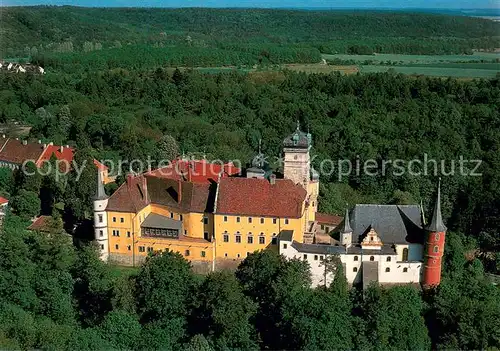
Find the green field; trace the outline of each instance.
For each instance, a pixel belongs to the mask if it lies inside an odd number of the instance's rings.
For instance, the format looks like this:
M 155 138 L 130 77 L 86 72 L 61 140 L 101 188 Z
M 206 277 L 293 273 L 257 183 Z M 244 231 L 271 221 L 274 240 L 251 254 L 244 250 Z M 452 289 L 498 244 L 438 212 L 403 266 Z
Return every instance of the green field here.
M 344 61 L 351 60 L 360 63 L 368 61 L 378 62 L 380 63 L 389 61 L 393 62 L 414 63 L 421 63 L 423 64 L 445 62 L 466 62 L 486 60 L 487 61 L 496 60 L 496 59 L 500 60 L 500 53 L 495 53 L 477 52 L 472 55 L 411 55 L 389 54 L 359 55 L 337 54 L 332 55 L 324 54 L 322 56 L 325 60 L 332 61 L 336 59 Z
M 432 67 L 445 68 L 466 69 L 474 69 L 489 70 L 493 70 L 500 71 L 500 63 L 433 63 L 429 64 L 406 64 L 403 66 L 412 67 Z
M 365 73 L 386 72 L 389 70 L 393 70 L 398 73 L 413 75 L 422 75 L 444 77 L 469 78 L 494 78 L 497 74 L 498 70 L 488 69 L 468 69 L 462 68 L 434 67 L 416 66 L 418 67 L 406 66 L 392 66 L 370 65 L 362 65 L 360 68 L 360 72 Z

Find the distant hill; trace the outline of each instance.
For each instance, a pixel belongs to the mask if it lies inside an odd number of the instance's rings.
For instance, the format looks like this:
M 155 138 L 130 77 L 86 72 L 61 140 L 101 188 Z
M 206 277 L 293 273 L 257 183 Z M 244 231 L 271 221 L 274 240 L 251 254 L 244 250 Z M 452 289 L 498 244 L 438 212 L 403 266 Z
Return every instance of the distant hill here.
M 85 8 L 66 6 L 39 6 L 35 7 L 2 7 L 1 38 L 0 49 L 3 57 L 27 56 L 41 50 L 56 51 L 90 51 L 96 48 L 107 48 L 131 44 L 160 44 L 164 46 L 186 44 L 203 47 L 250 43 L 277 45 L 313 45 L 322 51 L 346 52 L 347 47 L 334 44 L 343 41 L 366 44 L 376 51 L 375 42 L 380 45 L 380 51 L 406 51 L 402 49 L 384 49 L 384 42 L 395 40 L 407 43 L 416 40 L 432 40 L 428 46 L 433 46 L 432 41 L 439 41 L 441 47 L 444 40 L 461 44 L 441 51 L 452 53 L 474 47 L 493 47 L 498 44 L 498 38 L 491 39 L 500 32 L 500 24 L 474 17 L 383 11 L 355 11 L 351 10 L 319 11 L 246 9 L 200 9 L 194 8 L 176 9 L 122 8 Z

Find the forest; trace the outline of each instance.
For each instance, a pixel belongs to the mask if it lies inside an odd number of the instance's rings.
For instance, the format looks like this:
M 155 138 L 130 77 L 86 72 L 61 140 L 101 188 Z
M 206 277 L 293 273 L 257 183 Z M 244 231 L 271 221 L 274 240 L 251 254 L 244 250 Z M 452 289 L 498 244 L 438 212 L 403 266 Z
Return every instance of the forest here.
M 449 228 L 480 239 L 486 251 L 498 251 L 499 231 L 500 186 L 499 182 L 500 118 L 497 106 L 500 93 L 499 79 L 466 81 L 420 77 L 416 78 L 389 73 L 344 76 L 337 74 L 324 75 L 287 72 L 284 78 L 277 79 L 233 72 L 207 75 L 196 71 L 175 71 L 171 74 L 161 69 L 150 71 L 117 69 L 107 71 L 69 74 L 25 75 L 1 75 L 0 82 L 4 90 L 0 91 L 1 122 L 16 120 L 32 126 L 30 138 L 50 141 L 62 145 L 75 145 L 84 159 L 93 157 L 103 160 L 161 159 L 159 144 L 167 134 L 177 141 L 178 150 L 188 153 L 205 152 L 208 159 L 239 160 L 244 164 L 254 157 L 261 138 L 263 151 L 270 159 L 280 156 L 282 139 L 295 129 L 297 120 L 312 133 L 314 164 L 319 171 L 321 160 L 364 160 L 427 159 L 443 160 L 446 175 L 461 157 L 467 160 L 482 160 L 477 176 L 458 174 L 443 176 L 443 210 Z M 321 177 L 320 211 L 342 214 L 346 203 L 422 203 L 428 214 L 438 174 L 433 172 L 419 176 L 389 172 L 375 176 L 353 173 L 339 180 L 339 169 L 325 169 Z M 64 192 L 48 203 L 65 202 Z M 93 193 L 81 195 L 90 203 Z
M 280 63 L 295 62 L 319 62 L 318 53 L 331 54 L 341 53 L 356 54 L 391 53 L 410 54 L 471 54 L 473 49 L 493 49 L 500 46 L 499 23 L 478 18 L 438 14 L 377 11 L 313 11 L 246 9 L 204 9 L 198 8 L 172 9 L 120 8 L 86 8 L 66 6 L 40 6 L 36 7 L 2 7 L 2 38 L 0 50 L 2 58 L 15 58 L 46 57 L 51 62 L 57 61 L 60 55 L 62 63 L 77 58 L 71 53 L 78 53 L 87 60 L 101 64 L 101 60 L 110 60 L 109 66 L 116 61 L 115 57 L 126 56 L 128 60 L 136 59 L 136 64 L 143 64 L 138 57 L 157 61 L 160 55 L 167 56 L 161 61 L 165 65 L 214 65 L 214 60 L 221 60 L 216 64 L 247 65 L 262 62 Z M 105 58 L 98 58 L 94 51 L 102 52 Z M 162 49 L 148 52 L 144 47 Z M 192 51 L 193 55 L 184 55 L 183 50 Z
M 271 250 L 254 253 L 245 259 L 235 272 L 221 271 L 202 276 L 193 274 L 189 263 L 179 254 L 168 251 L 151 255 L 141 267 L 126 273 L 101 261 L 95 247 L 91 245 L 74 246 L 68 235 L 62 234 L 61 220 L 54 220 L 50 235 L 26 231 L 24 219 L 13 215 L 7 215 L 0 238 L 0 348 L 5 349 L 78 350 L 152 350 L 257 350 L 261 349 L 346 350 L 350 349 L 369 350 L 493 349 L 500 347 L 500 290 L 485 278 L 481 262 L 477 259 L 467 260 L 467 253 L 474 245 L 466 237 L 451 232 L 447 234 L 443 279 L 439 289 L 423 293 L 413 286 L 399 286 L 387 288 L 372 286 L 363 292 L 348 287 L 339 264 L 336 268 L 336 278 L 330 287 L 310 288 L 309 268 L 306 262 L 299 260 L 288 261 Z
M 96 181 L 96 168 L 87 166 L 79 179 L 73 170 L 57 179 L 54 174 L 29 176 L 0 167 L 0 194 L 10 199 L 11 211 L 4 220 L 0 238 L 0 349 L 183 349 L 187 350 L 328 349 L 500 349 L 500 289 L 488 279 L 488 274 L 500 274 L 500 79 L 448 79 L 387 73 L 329 74 L 238 72 L 205 73 L 188 67 L 319 61 L 322 53 L 467 53 L 474 48 L 498 47 L 498 23 L 474 18 L 443 15 L 378 12 L 173 9 L 92 9 L 68 7 L 3 8 L 1 55 L 27 58 L 46 67 L 45 75 L 0 73 L 0 122 L 5 131 L 22 124 L 30 127 L 27 139 L 76 147 L 75 162 L 93 165 L 92 160 L 170 159 L 181 153 L 212 159 L 251 161 L 260 147 L 270 161 L 268 166 L 279 173 L 280 165 L 272 161 L 282 153 L 282 140 L 299 125 L 312 134 L 313 166 L 320 171 L 320 212 L 342 215 L 347 203 L 420 204 L 429 215 L 437 182 L 441 175 L 443 217 L 448 228 L 441 286 L 426 292 L 412 286 L 372 287 L 363 292 L 347 286 L 339 265 L 333 286 L 311 289 L 307 265 L 301 261 L 286 261 L 271 250 L 252 254 L 233 272 L 215 272 L 205 276 L 195 275 L 186 260 L 172 251 L 150 256 L 141 267 L 123 268 L 101 262 L 92 241 L 92 203 Z M 375 176 L 353 173 L 343 176 L 338 169 L 321 169 L 323 160 L 375 161 L 379 166 L 386 160 L 422 160 L 426 158 L 444 162 L 444 171 L 418 175 L 388 171 Z M 40 214 L 52 216 L 49 234 L 27 231 L 31 218 Z M 459 159 L 481 161 L 477 176 L 457 172 Z M 114 183 L 107 185 L 108 194 L 117 189 Z

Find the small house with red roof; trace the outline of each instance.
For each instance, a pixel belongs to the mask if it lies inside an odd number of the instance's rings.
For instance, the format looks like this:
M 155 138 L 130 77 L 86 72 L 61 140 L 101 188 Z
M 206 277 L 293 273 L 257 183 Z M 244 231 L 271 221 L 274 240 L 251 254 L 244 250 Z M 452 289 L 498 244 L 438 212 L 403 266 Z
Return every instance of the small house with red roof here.
M 4 135 L 0 139 L 0 167 L 7 167 L 13 170 L 19 168 L 26 162 L 33 162 L 39 168 L 43 167 L 44 163 L 49 162 L 53 156 L 59 161 L 60 172 L 68 172 L 71 168 L 74 155 L 74 149 L 67 145 L 65 146 L 54 145 L 52 142 L 44 144 L 39 141 L 35 143 L 17 139 L 9 138 Z M 107 167 L 99 161 L 94 160 L 95 166 L 99 169 L 102 174 L 102 178 L 105 184 L 112 182 L 114 178 L 109 176 Z

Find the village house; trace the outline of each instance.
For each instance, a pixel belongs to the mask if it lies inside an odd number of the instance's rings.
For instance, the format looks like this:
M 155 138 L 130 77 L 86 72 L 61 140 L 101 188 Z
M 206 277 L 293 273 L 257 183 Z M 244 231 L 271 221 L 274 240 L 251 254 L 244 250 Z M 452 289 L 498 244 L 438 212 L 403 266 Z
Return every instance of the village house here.
M 67 171 L 66 164 L 71 165 L 74 154 L 74 149 L 67 145 L 54 145 L 52 142 L 43 144 L 40 140 L 34 143 L 26 140 L 20 140 L 17 138 L 10 138 L 3 135 L 0 139 L 0 167 L 6 167 L 13 170 L 18 169 L 26 162 L 32 160 L 38 169 L 43 166 L 44 162 L 48 162 L 53 156 L 60 161 L 61 171 L 63 172 Z M 105 184 L 115 180 L 109 176 L 107 166 L 94 159 L 94 163 L 101 173 L 102 178 Z

